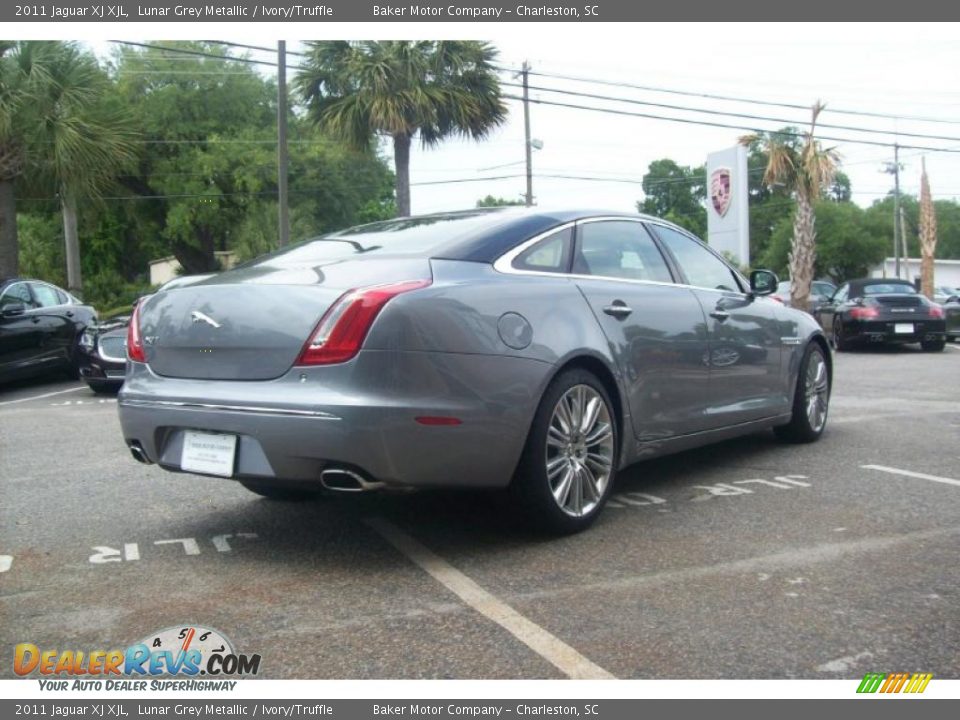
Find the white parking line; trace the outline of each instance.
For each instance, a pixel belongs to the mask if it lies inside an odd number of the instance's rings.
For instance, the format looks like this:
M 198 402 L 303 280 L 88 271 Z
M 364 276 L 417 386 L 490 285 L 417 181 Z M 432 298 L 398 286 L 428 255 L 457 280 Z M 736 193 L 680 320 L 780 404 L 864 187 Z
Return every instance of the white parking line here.
M 960 480 L 921 473 L 879 465 L 862 465 L 861 468 L 875 470 L 891 474 L 932 481 L 951 485 L 960 486 Z
M 0 401 L 0 406 L 24 402 L 45 398 L 86 389 L 87 385 L 82 385 L 77 387 L 67 389 L 14 400 Z
M 12 567 L 13 557 L 8 555 L 0 555 L 0 573 L 6 572 Z
M 364 521 L 399 551 L 472 608 L 505 629 L 526 645 L 569 677 L 576 679 L 614 679 L 613 675 L 584 657 L 577 651 L 500 600 L 417 541 L 392 524 L 380 518 L 370 518 Z

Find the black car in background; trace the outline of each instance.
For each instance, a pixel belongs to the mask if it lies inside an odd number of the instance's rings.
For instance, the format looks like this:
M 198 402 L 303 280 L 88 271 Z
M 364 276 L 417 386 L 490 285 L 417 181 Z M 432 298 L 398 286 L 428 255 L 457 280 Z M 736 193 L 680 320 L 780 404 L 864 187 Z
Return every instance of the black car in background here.
M 114 316 L 87 328 L 81 336 L 78 345 L 78 365 L 80 376 L 95 393 L 116 393 L 124 382 L 126 358 L 126 338 L 130 315 Z
M 94 392 L 106 394 L 116 393 L 123 384 L 126 365 L 126 347 L 127 329 L 130 319 L 130 314 L 119 314 L 88 327 L 80 337 L 78 348 L 78 363 L 80 376 Z M 197 283 L 212 276 L 212 274 L 202 274 L 176 277 L 160 286 L 156 292 L 163 292 Z
M 945 329 L 947 339 L 956 342 L 960 341 L 960 295 L 955 294 L 947 298 L 942 305 L 945 313 L 946 331 Z
M 87 327 L 96 322 L 96 311 L 61 288 L 42 281 L 20 278 L 0 279 L 0 383 L 35 375 L 62 371 L 72 377 L 77 377 L 77 353 L 78 339 Z
M 945 345 L 945 309 L 921 295 L 909 281 L 896 279 L 867 278 L 847 282 L 840 286 L 828 301 L 815 310 L 814 315 L 838 351 L 847 350 L 858 344 L 873 343 L 919 343 L 923 350 L 930 352 L 942 351 Z

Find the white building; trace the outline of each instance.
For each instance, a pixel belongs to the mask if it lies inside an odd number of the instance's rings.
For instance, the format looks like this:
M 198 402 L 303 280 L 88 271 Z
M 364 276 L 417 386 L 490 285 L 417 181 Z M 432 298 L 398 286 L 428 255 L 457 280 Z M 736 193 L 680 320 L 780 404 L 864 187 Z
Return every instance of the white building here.
M 180 275 L 182 269 L 178 260 L 173 256 L 149 261 L 150 275 L 150 284 L 154 286 L 160 285 Z M 224 270 L 232 268 L 236 263 L 236 257 L 233 251 L 215 251 L 214 255 Z
M 954 288 L 960 287 L 960 260 L 934 259 L 934 286 L 946 286 Z M 919 284 L 921 273 L 920 266 L 922 261 L 918 258 L 910 258 L 905 261 L 901 259 L 900 277 Z M 896 258 L 886 258 L 883 264 L 875 266 L 870 273 L 870 277 L 896 277 Z

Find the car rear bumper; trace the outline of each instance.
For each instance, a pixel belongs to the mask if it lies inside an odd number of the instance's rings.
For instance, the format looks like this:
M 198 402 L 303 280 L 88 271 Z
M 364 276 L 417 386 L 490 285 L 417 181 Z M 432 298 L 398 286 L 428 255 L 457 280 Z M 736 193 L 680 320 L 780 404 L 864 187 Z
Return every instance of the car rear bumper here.
M 319 483 L 323 470 L 345 468 L 368 479 L 395 485 L 426 486 L 498 487 L 509 484 L 551 365 L 539 361 L 509 357 L 416 352 L 364 351 L 350 362 L 328 367 L 295 368 L 279 379 L 267 381 L 206 381 L 158 377 L 145 365 L 134 362 L 118 401 L 121 425 L 127 444 L 138 443 L 146 459 L 172 471 L 180 471 L 185 431 L 194 430 L 237 435 L 234 478 Z M 457 418 L 459 425 L 423 424 L 424 417 Z
M 899 320 L 893 321 L 864 321 L 849 323 L 844 326 L 845 334 L 849 340 L 861 340 L 865 342 L 892 343 L 917 343 L 925 341 L 941 340 L 945 338 L 945 322 L 941 320 Z

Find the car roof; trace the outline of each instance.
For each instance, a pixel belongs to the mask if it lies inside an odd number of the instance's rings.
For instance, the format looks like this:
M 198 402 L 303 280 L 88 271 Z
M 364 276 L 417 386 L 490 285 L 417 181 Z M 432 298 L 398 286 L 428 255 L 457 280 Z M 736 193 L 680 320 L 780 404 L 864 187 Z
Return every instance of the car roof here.
M 850 296 L 855 296 L 855 294 L 863 291 L 865 287 L 872 285 L 889 284 L 895 284 L 902 285 L 914 288 L 913 282 L 896 278 L 862 278 L 849 281 L 850 291 Z

